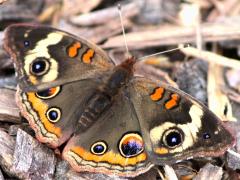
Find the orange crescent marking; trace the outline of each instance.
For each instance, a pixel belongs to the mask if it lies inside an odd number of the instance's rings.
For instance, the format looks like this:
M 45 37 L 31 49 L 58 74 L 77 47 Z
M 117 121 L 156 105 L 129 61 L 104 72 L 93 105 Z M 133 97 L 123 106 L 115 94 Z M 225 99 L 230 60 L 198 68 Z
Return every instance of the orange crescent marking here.
M 68 56 L 72 58 L 76 57 L 78 53 L 78 49 L 82 48 L 81 47 L 81 46 L 80 42 L 77 42 L 75 43 L 68 48 Z
M 83 56 L 82 61 L 87 64 L 90 64 L 94 55 L 94 50 L 92 49 L 91 49 L 87 50 L 87 51 Z
M 56 93 L 59 89 L 58 90 L 59 87 L 60 86 L 56 87 L 50 88 L 50 95 L 52 95 Z
M 171 99 L 167 102 L 166 103 L 165 105 L 166 109 L 171 109 L 178 105 L 180 99 L 179 95 L 174 93 L 174 94 L 171 95 Z
M 102 162 L 107 162 L 112 165 L 114 164 L 116 165 L 120 165 L 124 167 L 125 166 L 131 165 L 135 165 L 139 162 L 145 161 L 147 157 L 145 152 L 144 154 L 144 152 L 135 157 L 125 158 L 120 155 L 120 154 L 112 152 L 112 151 L 106 153 L 102 155 L 94 155 L 91 153 L 85 150 L 81 147 L 74 147 L 70 149 L 76 154 L 83 159 L 87 161 L 92 161 L 97 163 Z
M 160 154 L 165 154 L 169 153 L 168 149 L 163 147 L 159 148 L 156 148 L 154 151 L 155 153 Z
M 28 94 L 27 92 L 28 98 L 28 99 L 31 103 L 33 108 L 37 113 L 39 116 L 40 120 L 44 126 L 47 131 L 54 134 L 59 137 L 61 136 L 61 129 L 50 122 L 49 121 L 45 115 L 48 109 L 48 108 L 47 104 L 43 103 L 40 99 L 36 97 L 34 92 L 29 92 Z
M 164 91 L 165 89 L 161 87 L 157 88 L 156 88 L 152 94 L 150 96 L 153 101 L 157 101 L 161 99 L 163 96 Z

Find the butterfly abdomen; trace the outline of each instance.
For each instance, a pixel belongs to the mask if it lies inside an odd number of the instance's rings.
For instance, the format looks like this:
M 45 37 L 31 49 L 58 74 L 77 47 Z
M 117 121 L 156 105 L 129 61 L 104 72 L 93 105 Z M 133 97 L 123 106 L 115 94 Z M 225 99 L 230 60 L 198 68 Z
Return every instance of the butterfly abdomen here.
M 89 101 L 86 108 L 85 109 L 80 118 L 78 122 L 80 127 L 81 131 L 87 130 L 90 126 L 94 124 L 94 123 L 102 113 L 103 112 L 111 105 L 111 98 L 104 94 L 99 92 L 98 92 L 93 95 L 93 96 Z
M 133 66 L 135 62 L 135 58 L 130 58 L 125 61 L 119 65 L 114 68 L 113 71 L 106 80 L 99 88 L 97 92 L 95 92 L 95 93 L 87 104 L 87 105 L 78 122 L 79 122 L 80 127 L 84 132 L 84 130 L 89 128 L 95 122 L 96 122 L 99 117 L 111 104 L 115 96 L 119 93 L 120 89 L 126 85 L 133 74 Z

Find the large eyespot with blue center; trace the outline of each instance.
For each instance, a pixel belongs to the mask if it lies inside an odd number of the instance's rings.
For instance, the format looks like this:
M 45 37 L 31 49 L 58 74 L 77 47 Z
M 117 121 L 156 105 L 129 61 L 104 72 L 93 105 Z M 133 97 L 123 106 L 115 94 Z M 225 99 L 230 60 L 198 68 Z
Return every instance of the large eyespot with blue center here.
M 60 91 L 60 86 L 56 87 L 55 87 L 40 91 L 35 93 L 38 98 L 43 99 L 49 99 L 55 97 Z
M 41 76 L 47 73 L 50 67 L 50 63 L 49 63 L 48 59 L 47 59 L 43 57 L 39 57 L 37 58 L 32 62 L 30 66 L 30 70 L 31 74 L 35 75 L 36 76 Z
M 55 107 L 53 108 L 48 109 L 47 113 L 46 111 L 46 116 L 50 122 L 51 122 L 55 123 L 59 121 L 61 117 L 61 110 L 58 108 Z
M 175 128 L 177 129 L 170 129 L 164 132 L 163 139 L 163 141 L 164 145 L 168 147 L 169 148 L 175 148 L 181 145 L 182 145 L 183 141 L 183 132 L 179 129 Z
M 92 154 L 96 155 L 100 155 L 104 154 L 107 150 L 108 149 L 107 144 L 103 141 L 100 141 L 96 142 L 92 145 L 90 150 Z
M 142 138 L 139 134 L 135 133 L 127 133 L 129 134 L 125 134 L 121 139 L 119 143 L 119 150 L 122 156 L 128 158 L 136 156 L 143 152 L 144 148 L 144 144 Z

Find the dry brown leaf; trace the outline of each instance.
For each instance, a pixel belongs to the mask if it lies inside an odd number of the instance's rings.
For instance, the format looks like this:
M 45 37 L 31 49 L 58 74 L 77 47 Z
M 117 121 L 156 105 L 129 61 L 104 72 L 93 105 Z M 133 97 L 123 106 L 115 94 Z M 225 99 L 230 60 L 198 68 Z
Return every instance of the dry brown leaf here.
M 225 85 L 224 79 L 223 76 L 223 67 L 220 66 L 211 62 L 210 64 L 209 62 L 208 77 L 208 105 L 209 109 L 213 111 L 221 120 L 236 121 L 236 119 L 233 115 L 232 108 L 231 104 L 227 95 L 223 92 L 221 87 L 224 87 Z

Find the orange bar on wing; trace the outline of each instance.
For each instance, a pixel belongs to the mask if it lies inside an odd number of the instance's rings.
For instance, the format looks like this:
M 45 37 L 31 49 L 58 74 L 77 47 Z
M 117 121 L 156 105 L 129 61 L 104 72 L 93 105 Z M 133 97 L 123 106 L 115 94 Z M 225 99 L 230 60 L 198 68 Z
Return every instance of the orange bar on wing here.
M 83 56 L 82 61 L 87 64 L 90 64 L 94 55 L 94 50 L 92 49 L 91 49 L 87 50 L 87 51 Z
M 144 153 L 144 152 L 135 157 L 126 158 L 120 155 L 120 153 L 115 152 L 111 151 L 104 153 L 106 154 L 100 155 L 95 155 L 79 146 L 74 146 L 76 147 L 72 147 L 71 150 L 72 151 L 84 160 L 87 161 L 92 161 L 96 163 L 103 162 L 107 163 L 111 165 L 116 165 L 127 166 L 131 165 L 133 166 L 140 162 L 145 161 L 147 157 L 146 158 L 146 153 Z
M 165 107 L 167 109 L 171 109 L 177 106 L 178 106 L 180 98 L 179 95 L 174 93 L 174 94 L 171 95 L 171 99 L 170 100 L 166 102 Z
M 71 46 L 68 48 L 68 56 L 72 58 L 77 56 L 78 52 L 81 47 L 81 46 L 80 42 L 77 42 L 75 43 Z
M 160 87 L 158 88 L 156 88 L 152 94 L 150 96 L 153 101 L 157 101 L 161 99 L 163 96 L 164 92 L 164 88 Z

